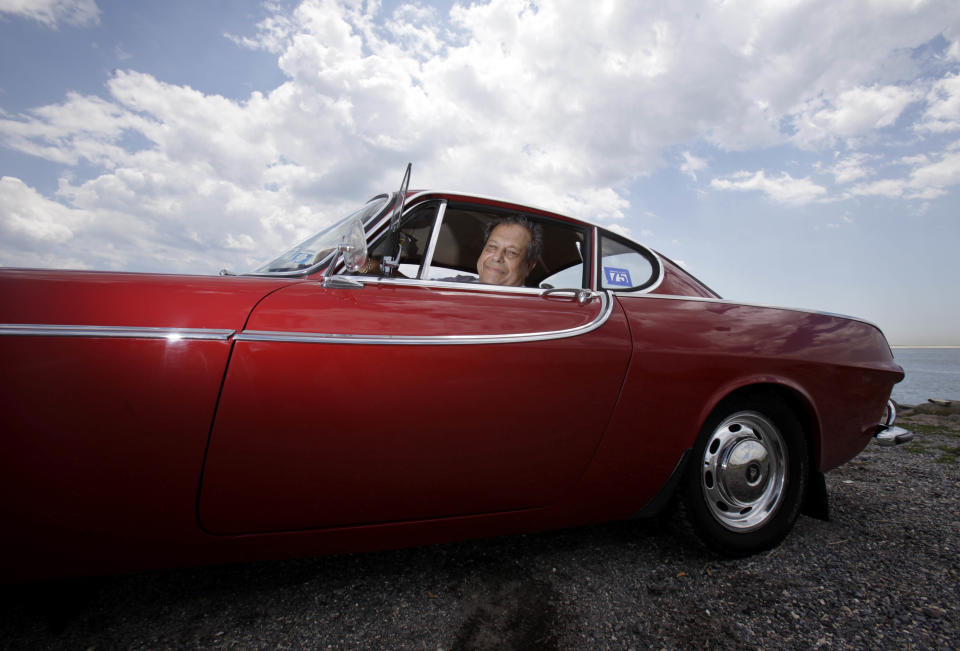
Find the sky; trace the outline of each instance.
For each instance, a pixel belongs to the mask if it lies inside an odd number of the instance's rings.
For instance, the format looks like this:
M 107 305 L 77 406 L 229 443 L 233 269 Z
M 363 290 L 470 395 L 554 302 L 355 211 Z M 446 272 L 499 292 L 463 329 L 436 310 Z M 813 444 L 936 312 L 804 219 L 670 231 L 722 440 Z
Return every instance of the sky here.
M 877 323 L 893 345 L 960 345 L 960 3 L 955 0 L 720 0 L 668 2 L 553 0 L 425 1 L 295 0 L 0 0 L 0 266 L 213 274 L 224 268 L 247 272 L 377 194 L 398 188 L 406 162 L 413 162 L 411 187 L 466 191 L 531 204 L 608 226 L 675 260 L 727 299 L 848 314 Z

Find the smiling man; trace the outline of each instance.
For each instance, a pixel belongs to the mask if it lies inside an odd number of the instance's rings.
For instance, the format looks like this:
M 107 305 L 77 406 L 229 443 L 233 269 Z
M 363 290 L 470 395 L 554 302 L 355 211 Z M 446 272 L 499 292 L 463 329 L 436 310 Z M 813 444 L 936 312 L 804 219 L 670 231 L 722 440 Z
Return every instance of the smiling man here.
M 535 264 L 542 251 L 543 242 L 542 227 L 523 217 L 511 216 L 499 220 L 488 225 L 483 249 L 477 261 L 477 269 L 480 283 L 516 286 L 521 286 Z

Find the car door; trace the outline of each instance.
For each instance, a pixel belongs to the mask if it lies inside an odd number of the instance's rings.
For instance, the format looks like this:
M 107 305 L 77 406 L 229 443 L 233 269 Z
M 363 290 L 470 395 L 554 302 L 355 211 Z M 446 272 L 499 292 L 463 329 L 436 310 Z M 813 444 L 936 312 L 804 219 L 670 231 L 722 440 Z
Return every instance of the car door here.
M 199 501 L 199 518 L 209 532 L 225 534 L 296 530 L 427 519 L 530 509 L 553 503 L 576 485 L 596 450 L 620 389 L 630 356 L 629 334 L 621 308 L 606 293 L 500 287 L 429 280 L 368 278 L 354 284 L 312 281 L 293 284 L 261 301 L 235 343 L 209 445 Z

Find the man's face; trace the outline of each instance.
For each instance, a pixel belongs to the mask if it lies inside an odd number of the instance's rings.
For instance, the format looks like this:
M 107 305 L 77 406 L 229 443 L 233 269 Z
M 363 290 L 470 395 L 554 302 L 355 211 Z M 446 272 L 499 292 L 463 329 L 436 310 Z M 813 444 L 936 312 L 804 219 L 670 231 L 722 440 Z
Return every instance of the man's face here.
M 477 261 L 477 268 L 480 282 L 490 284 L 520 286 L 535 264 L 535 262 L 526 263 L 527 247 L 531 240 L 531 235 L 527 229 L 517 224 L 500 224 L 493 229 Z

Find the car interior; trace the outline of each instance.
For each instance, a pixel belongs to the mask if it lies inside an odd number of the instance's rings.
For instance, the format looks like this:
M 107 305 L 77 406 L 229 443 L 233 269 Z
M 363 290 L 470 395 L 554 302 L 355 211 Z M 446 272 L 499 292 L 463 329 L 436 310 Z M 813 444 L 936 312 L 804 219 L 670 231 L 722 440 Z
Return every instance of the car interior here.
M 487 225 L 513 213 L 470 205 L 458 205 L 452 202 L 447 205 L 428 269 L 424 263 L 434 223 L 440 203 L 428 202 L 409 211 L 401 221 L 399 238 L 402 247 L 397 276 L 435 280 L 463 281 L 477 276 L 476 264 L 484 243 L 484 235 Z M 588 287 L 584 271 L 583 259 L 590 249 L 587 229 L 557 220 L 546 219 L 535 215 L 522 214 L 542 226 L 544 241 L 543 250 L 524 285 L 530 287 Z M 378 260 L 393 254 L 390 239 L 383 232 L 370 247 L 370 256 Z

